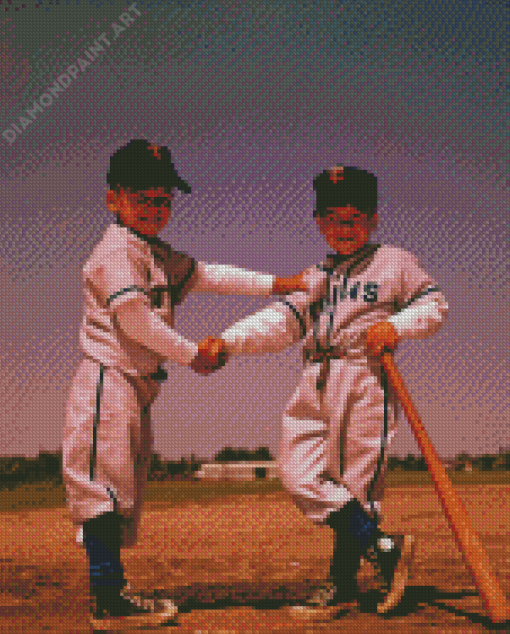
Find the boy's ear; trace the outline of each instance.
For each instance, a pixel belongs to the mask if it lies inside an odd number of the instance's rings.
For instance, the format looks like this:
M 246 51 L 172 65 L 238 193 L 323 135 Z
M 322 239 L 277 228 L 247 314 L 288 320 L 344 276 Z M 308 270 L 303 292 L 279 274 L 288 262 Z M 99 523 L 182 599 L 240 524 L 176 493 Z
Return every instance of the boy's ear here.
M 112 190 L 108 190 L 106 194 L 106 203 L 109 210 L 115 213 L 119 210 L 117 204 L 118 200 L 118 196 L 116 192 Z
M 315 218 L 316 222 L 320 231 L 324 233 L 325 229 L 325 222 L 323 217 L 319 215 L 318 214 Z

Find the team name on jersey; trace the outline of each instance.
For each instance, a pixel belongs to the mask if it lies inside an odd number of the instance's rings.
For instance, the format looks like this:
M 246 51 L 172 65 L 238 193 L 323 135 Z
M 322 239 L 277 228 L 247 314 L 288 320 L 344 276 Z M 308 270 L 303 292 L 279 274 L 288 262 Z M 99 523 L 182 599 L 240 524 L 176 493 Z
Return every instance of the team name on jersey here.
M 369 281 L 361 285 L 361 282 L 357 281 L 349 286 L 347 282 L 342 286 L 333 286 L 333 295 L 336 292 L 338 300 L 342 301 L 346 299 L 355 300 L 359 299 L 368 302 L 377 302 L 377 293 L 379 285 L 378 283 Z
M 343 285 L 333 285 L 329 299 L 322 299 L 310 305 L 310 313 L 313 320 L 316 320 L 325 309 L 332 309 L 338 302 L 347 300 L 354 301 L 363 301 L 369 303 L 377 302 L 378 296 L 379 283 L 368 281 L 362 285 L 360 281 L 352 283 L 349 287 L 346 279 Z

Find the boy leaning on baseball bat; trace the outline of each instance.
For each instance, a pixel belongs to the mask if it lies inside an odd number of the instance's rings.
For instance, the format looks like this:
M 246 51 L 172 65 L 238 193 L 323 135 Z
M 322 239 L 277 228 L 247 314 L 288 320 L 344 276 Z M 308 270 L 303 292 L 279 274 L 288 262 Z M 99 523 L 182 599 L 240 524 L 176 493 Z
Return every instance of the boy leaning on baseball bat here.
M 377 179 L 372 173 L 353 167 L 335 166 L 319 174 L 314 180 L 317 203 L 314 213 L 318 227 L 333 252 L 320 263 L 305 270 L 304 274 L 309 290 L 295 292 L 231 326 L 219 338 L 224 341 L 223 355 L 207 372 L 224 364 L 230 355 L 278 352 L 299 341 L 303 341 L 304 370 L 296 390 L 285 408 L 279 462 L 282 482 L 299 508 L 312 522 L 332 528 L 335 534 L 334 550 L 327 583 L 303 606 L 298 606 L 296 614 L 314 613 L 318 610 L 357 604 L 359 597 L 356 576 L 362 557 L 374 561 L 387 590 L 377 609 L 381 614 L 398 605 L 406 586 L 415 547 L 413 535 L 387 535 L 379 528 L 388 452 L 396 432 L 396 399 L 388 384 L 380 359 L 381 352 L 395 349 L 398 342 L 407 338 L 427 337 L 439 329 L 449 309 L 435 281 L 423 270 L 414 256 L 405 249 L 368 242 L 377 225 Z M 200 343 L 204 356 L 220 346 L 215 338 Z

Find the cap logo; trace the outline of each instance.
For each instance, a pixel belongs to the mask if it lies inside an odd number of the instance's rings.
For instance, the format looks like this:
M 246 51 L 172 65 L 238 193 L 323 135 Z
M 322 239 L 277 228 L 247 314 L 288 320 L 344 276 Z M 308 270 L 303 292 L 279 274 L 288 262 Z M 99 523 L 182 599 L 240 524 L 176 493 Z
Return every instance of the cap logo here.
M 334 166 L 328 170 L 329 172 L 330 180 L 335 184 L 340 180 L 344 180 L 344 167 L 342 166 Z
M 161 160 L 161 156 L 160 151 L 161 146 L 159 146 L 155 144 L 152 144 L 148 146 L 148 149 L 152 151 L 153 151 L 154 155 L 157 159 Z

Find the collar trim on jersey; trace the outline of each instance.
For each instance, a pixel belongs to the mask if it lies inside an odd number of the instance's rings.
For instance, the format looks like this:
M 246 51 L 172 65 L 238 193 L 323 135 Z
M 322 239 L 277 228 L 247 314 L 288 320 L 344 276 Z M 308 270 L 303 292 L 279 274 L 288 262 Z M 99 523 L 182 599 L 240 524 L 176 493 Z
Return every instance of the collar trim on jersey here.
M 332 254 L 327 254 L 327 259 L 331 262 L 331 266 L 325 265 L 317 265 L 321 270 L 328 271 L 333 271 L 338 265 L 352 261 L 358 264 L 368 256 L 375 252 L 381 245 L 379 244 L 367 243 L 355 252 L 347 256 L 344 256 L 338 253 Z M 350 268 L 352 268 L 352 264 Z
M 343 255 L 340 253 L 333 253 L 327 254 L 327 257 L 332 260 L 335 267 L 339 264 L 344 263 L 356 258 L 375 246 L 380 246 L 370 243 L 366 243 L 357 250 L 351 254 L 347 255 Z

